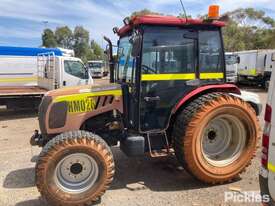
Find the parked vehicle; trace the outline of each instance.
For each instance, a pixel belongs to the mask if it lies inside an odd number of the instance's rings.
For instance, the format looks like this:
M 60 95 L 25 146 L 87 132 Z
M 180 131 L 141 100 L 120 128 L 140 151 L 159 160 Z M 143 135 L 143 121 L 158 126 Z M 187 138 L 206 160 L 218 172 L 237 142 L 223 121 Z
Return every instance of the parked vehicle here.
M 88 61 L 88 63 L 87 63 L 89 71 L 92 77 L 94 78 L 98 77 L 101 78 L 108 75 L 108 70 L 107 65 L 104 61 L 100 60 L 96 60 L 98 61 Z
M 110 59 L 110 84 L 98 86 L 87 85 L 64 90 L 60 89 L 48 92 L 43 99 L 39 109 L 39 116 L 40 132 L 36 131 L 31 138 L 31 144 L 44 146 L 36 164 L 36 184 L 42 196 L 46 198 L 52 205 L 88 205 L 99 198 L 109 186 L 113 179 L 115 171 L 114 159 L 110 147 L 120 144 L 120 148 L 127 156 L 133 156 L 149 154 L 152 158 L 175 154 L 180 164 L 184 166 L 188 172 L 201 181 L 211 184 L 218 184 L 232 180 L 242 172 L 250 163 L 255 153 L 259 135 L 259 126 L 256 114 L 259 110 L 258 104 L 254 102 L 244 102 L 241 92 L 234 84 L 225 84 L 225 64 L 224 51 L 221 34 L 221 28 L 225 23 L 218 21 L 213 21 L 213 12 L 210 8 L 209 20 L 179 18 L 171 16 L 139 16 L 124 19 L 125 27 L 113 30 L 119 35 L 118 50 L 118 62 L 113 59 L 111 41 L 105 37 L 109 48 L 107 52 Z
M 275 206 L 275 114 L 274 110 L 275 106 L 275 95 L 274 97 L 275 89 L 275 73 L 273 72 L 271 77 L 270 84 L 268 92 L 268 95 L 266 107 L 264 121 L 265 119 L 265 124 L 263 132 L 262 149 L 262 163 L 260 171 L 260 175 L 259 179 L 260 181 L 260 185 L 263 202 L 267 205 L 271 206 Z
M 226 52 L 225 54 L 226 72 L 226 79 L 228 83 L 237 83 L 238 79 L 238 64 L 240 60 L 239 56 L 238 55 L 231 52 Z
M 63 53 L 60 49 L 32 48 L 12 47 L 0 47 L 0 105 L 5 105 L 9 108 L 18 108 L 33 107 L 38 105 L 42 97 L 47 91 L 67 86 L 84 85 L 82 84 L 92 83 L 92 79 L 89 76 L 81 60 L 77 58 L 65 55 Z
M 272 70 L 275 66 L 275 50 L 248 50 L 250 51 L 246 51 L 234 52 L 240 57 L 240 61 L 238 65 L 238 81 L 240 82 L 244 82 L 253 83 L 259 85 L 260 85 L 265 88 L 269 85 L 268 84 L 271 74 Z

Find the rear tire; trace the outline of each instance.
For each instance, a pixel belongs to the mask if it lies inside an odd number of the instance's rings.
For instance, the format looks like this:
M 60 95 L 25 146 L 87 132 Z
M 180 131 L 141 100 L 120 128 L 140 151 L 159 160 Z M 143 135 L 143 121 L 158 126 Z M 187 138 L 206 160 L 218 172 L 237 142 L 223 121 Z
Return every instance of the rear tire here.
M 257 146 L 259 134 L 259 124 L 254 110 L 249 104 L 236 97 L 221 93 L 212 93 L 203 95 L 192 102 L 179 114 L 176 120 L 173 131 L 174 143 L 174 147 L 177 158 L 182 165 L 193 175 L 198 179 L 204 182 L 213 184 L 222 183 L 232 180 L 242 172 L 250 163 L 255 154 Z
M 88 205 L 95 201 L 97 201 L 99 197 L 103 195 L 106 190 L 113 179 L 114 171 L 114 162 L 112 153 L 110 149 L 103 139 L 93 133 L 82 131 L 77 131 L 73 132 L 67 132 L 57 136 L 46 144 L 41 153 L 37 162 L 35 171 L 36 173 L 36 184 L 39 191 L 44 198 L 53 205 L 65 206 L 80 206 Z

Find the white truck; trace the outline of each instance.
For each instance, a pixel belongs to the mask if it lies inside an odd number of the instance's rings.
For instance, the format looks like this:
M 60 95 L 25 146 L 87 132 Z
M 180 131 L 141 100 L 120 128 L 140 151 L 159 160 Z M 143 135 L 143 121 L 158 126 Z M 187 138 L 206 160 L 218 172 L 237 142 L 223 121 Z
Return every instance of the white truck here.
M 65 54 L 59 49 L 34 48 L 18 47 L 0 47 L 0 105 L 4 105 L 8 108 L 23 108 L 36 107 L 39 103 L 41 98 L 47 91 L 67 86 L 71 86 L 89 84 L 93 83 L 92 79 L 84 65 L 80 59 Z
M 241 82 L 248 82 L 260 85 L 265 88 L 267 89 L 272 70 L 275 66 L 275 50 L 248 50 L 250 51 L 246 51 L 234 52 L 239 56 L 240 60 L 238 66 L 238 81 Z
M 99 77 L 100 78 L 101 78 L 108 75 L 108 66 L 106 62 L 102 60 L 96 60 L 94 61 L 88 61 L 87 66 L 89 70 L 89 72 L 93 78 Z
M 226 52 L 225 54 L 226 72 L 226 79 L 228 83 L 237 83 L 238 77 L 238 64 L 240 61 L 240 59 L 238 55 L 233 53 L 234 52 Z
M 265 120 L 265 125 L 263 130 L 262 145 L 262 156 L 261 163 L 259 180 L 263 203 L 269 206 L 275 206 L 275 111 L 274 113 L 275 105 L 275 73 L 273 72 L 271 77 L 268 94 L 264 120 Z

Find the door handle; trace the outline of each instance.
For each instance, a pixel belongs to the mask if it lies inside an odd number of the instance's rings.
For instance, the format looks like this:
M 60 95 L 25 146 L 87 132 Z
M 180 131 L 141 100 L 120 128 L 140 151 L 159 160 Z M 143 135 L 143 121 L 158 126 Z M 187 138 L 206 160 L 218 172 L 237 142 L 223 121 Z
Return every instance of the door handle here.
M 146 102 L 159 101 L 160 101 L 160 97 L 158 96 L 154 96 L 156 97 L 144 97 L 144 99 Z

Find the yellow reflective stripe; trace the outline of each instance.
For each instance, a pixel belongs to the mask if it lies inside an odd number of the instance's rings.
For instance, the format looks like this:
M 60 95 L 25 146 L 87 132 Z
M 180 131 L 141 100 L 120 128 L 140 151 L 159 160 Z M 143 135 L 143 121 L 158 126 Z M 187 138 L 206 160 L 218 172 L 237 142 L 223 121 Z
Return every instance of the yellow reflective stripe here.
M 90 97 L 104 96 L 111 95 L 116 96 L 120 96 L 122 95 L 122 91 L 120 90 L 111 90 L 107 91 L 95 92 L 88 93 L 84 93 L 69 95 L 59 96 L 54 99 L 54 102 L 71 101 L 77 101 L 81 99 L 84 99 Z
M 10 83 L 8 82 L 26 82 L 33 81 L 37 81 L 38 78 L 36 77 L 19 77 L 17 78 L 2 78 L 1 77 L 0 82 Z
M 273 165 L 273 164 L 269 162 L 268 165 L 268 170 L 275 173 L 275 165 Z
M 224 73 L 200 73 L 200 79 L 220 79 L 224 78 Z
M 141 80 L 144 81 L 155 81 L 172 80 L 188 80 L 195 79 L 195 73 L 188 73 L 186 74 L 143 74 Z
M 256 76 L 257 74 L 257 70 L 255 69 L 249 69 L 247 70 L 241 70 L 240 69 L 239 74 L 246 75 Z

